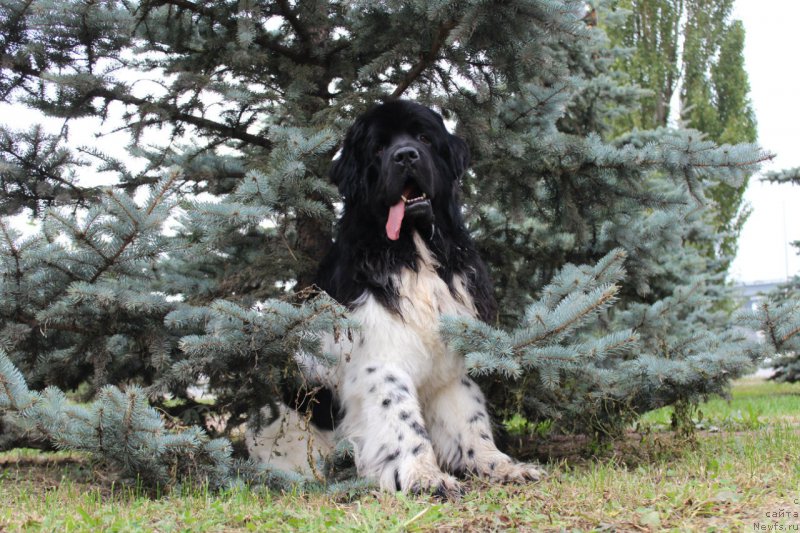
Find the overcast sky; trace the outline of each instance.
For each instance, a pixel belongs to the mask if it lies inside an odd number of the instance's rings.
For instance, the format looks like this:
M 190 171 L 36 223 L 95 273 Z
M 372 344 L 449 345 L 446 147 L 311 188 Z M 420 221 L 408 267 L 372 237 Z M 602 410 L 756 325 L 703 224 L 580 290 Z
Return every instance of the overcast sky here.
M 800 19 L 800 0 L 737 0 L 734 16 L 743 21 L 746 31 L 745 60 L 751 86 L 751 96 L 758 122 L 759 144 L 777 155 L 774 161 L 764 166 L 764 171 L 800 167 L 800 73 L 796 54 L 800 46 L 798 23 Z M 752 206 L 753 212 L 742 232 L 738 255 L 732 266 L 731 278 L 738 281 L 783 280 L 788 276 L 800 273 L 800 259 L 788 242 L 800 240 L 800 186 L 767 184 L 752 179 L 745 198 Z

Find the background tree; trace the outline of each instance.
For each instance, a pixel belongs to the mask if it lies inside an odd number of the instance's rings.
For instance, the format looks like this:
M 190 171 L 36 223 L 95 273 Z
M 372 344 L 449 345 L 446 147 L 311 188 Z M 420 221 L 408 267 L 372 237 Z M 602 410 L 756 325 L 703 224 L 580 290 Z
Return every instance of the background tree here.
M 609 35 L 616 45 L 631 48 L 631 53 L 622 57 L 615 66 L 628 74 L 633 82 L 652 92 L 641 99 L 641 108 L 622 117 L 618 126 L 622 132 L 634 127 L 648 129 L 667 126 L 671 114 L 686 126 L 698 130 L 717 143 L 757 142 L 756 119 L 748 96 L 750 88 L 743 55 L 745 32 L 741 21 L 731 19 L 734 0 L 617 0 L 612 5 L 631 12 L 624 24 L 608 26 Z M 711 218 L 719 236 L 709 241 L 695 243 L 704 247 L 707 255 L 719 261 L 718 272 L 726 271 L 736 253 L 738 238 L 751 210 L 742 201 L 750 176 L 746 176 L 737 186 L 711 186 L 707 193 L 713 204 Z
M 661 128 L 619 132 L 619 121 L 636 110 L 643 94 L 612 67 L 626 52 L 612 45 L 596 21 L 621 21 L 619 13 L 571 0 L 517 0 L 500 5 L 469 0 L 393 2 L 112 0 L 97 3 L 0 0 L 0 94 L 5 102 L 21 104 L 63 120 L 63 128 L 48 135 L 34 125 L 4 126 L 1 145 L 5 214 L 29 213 L 41 221 L 41 231 L 25 238 L 4 222 L 0 236 L 3 271 L 0 289 L 0 404 L 4 436 L 30 430 L 62 446 L 94 451 L 155 483 L 173 482 L 188 474 L 221 485 L 238 475 L 278 475 L 230 458 L 230 449 L 200 434 L 170 433 L 141 400 L 142 394 L 176 421 L 202 425 L 211 436 L 230 436 L 264 404 L 276 404 L 285 388 L 300 381 L 290 354 L 303 352 L 331 364 L 319 350 L 317 331 L 348 335 L 347 312 L 309 287 L 315 266 L 330 243 L 338 197 L 325 175 L 343 132 L 358 114 L 380 100 L 409 96 L 439 109 L 471 147 L 474 168 L 463 179 L 466 216 L 479 248 L 490 263 L 502 312 L 494 324 L 446 320 L 442 330 L 481 381 L 499 418 L 518 413 L 533 421 L 550 420 L 558 430 L 613 435 L 640 413 L 666 404 L 691 402 L 724 389 L 760 352 L 744 344 L 719 309 L 726 296 L 718 264 L 694 244 L 714 237 L 709 195 L 713 187 L 738 186 L 768 156 L 753 145 L 716 145 L 697 131 Z M 145 166 L 104 153 L 101 146 L 73 148 L 67 141 L 77 121 L 88 116 L 110 121 L 119 114 L 130 137 L 129 153 Z M 77 390 L 95 401 L 79 411 L 48 385 Z M 106 187 L 83 187 L 78 173 L 104 176 Z M 171 450 L 128 457 L 131 434 L 143 442 L 136 450 Z M 196 386 L 202 383 L 216 398 L 212 405 L 197 401 Z M 159 128 L 169 135 L 161 145 L 151 139 Z

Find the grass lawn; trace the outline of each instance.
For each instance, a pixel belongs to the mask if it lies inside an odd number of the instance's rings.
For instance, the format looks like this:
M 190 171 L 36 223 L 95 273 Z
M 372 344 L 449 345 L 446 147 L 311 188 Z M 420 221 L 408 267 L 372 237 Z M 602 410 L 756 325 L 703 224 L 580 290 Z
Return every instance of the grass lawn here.
M 526 486 L 497 486 L 475 481 L 467 482 L 468 493 L 457 503 L 376 493 L 361 494 L 352 499 L 315 495 L 278 494 L 245 489 L 219 494 L 196 491 L 153 499 L 116 485 L 82 456 L 63 453 L 49 454 L 22 451 L 0 454 L 0 531 L 30 530 L 35 531 L 291 531 L 486 531 L 508 529 L 526 531 L 596 530 L 621 531 L 800 531 L 800 385 L 779 385 L 752 378 L 735 383 L 732 402 L 716 398 L 701 407 L 703 428 L 696 444 L 679 443 L 664 427 L 670 422 L 668 409 L 647 414 L 642 425 L 651 429 L 601 459 L 564 460 L 548 465 L 549 477 L 540 483 Z

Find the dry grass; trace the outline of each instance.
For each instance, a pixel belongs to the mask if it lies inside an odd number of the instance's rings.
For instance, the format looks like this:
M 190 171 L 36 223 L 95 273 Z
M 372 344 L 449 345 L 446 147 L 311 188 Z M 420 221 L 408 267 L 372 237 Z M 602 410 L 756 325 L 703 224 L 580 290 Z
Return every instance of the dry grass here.
M 737 384 L 733 402 L 703 407 L 709 414 L 735 421 L 736 411 L 759 409 L 758 427 L 748 427 L 751 421 L 739 426 L 702 433 L 696 444 L 675 441 L 668 433 L 653 432 L 639 441 L 627 443 L 605 459 L 557 462 L 549 465 L 550 476 L 541 483 L 525 486 L 493 486 L 476 481 L 468 482 L 469 491 L 460 502 L 439 502 L 432 499 L 374 493 L 362 494 L 350 499 L 318 495 L 276 494 L 247 488 L 215 495 L 198 489 L 187 494 L 153 498 L 116 485 L 83 457 L 72 454 L 43 455 L 33 452 L 16 452 L 0 455 L 0 530 L 61 531 L 407 531 L 482 531 L 505 530 L 535 531 L 592 530 L 629 531 L 667 530 L 678 531 L 755 531 L 754 524 L 774 525 L 771 513 L 784 514 L 776 520 L 789 531 L 800 529 L 800 505 L 800 460 L 800 434 L 796 425 L 786 422 L 800 394 L 800 385 L 782 386 L 760 382 Z

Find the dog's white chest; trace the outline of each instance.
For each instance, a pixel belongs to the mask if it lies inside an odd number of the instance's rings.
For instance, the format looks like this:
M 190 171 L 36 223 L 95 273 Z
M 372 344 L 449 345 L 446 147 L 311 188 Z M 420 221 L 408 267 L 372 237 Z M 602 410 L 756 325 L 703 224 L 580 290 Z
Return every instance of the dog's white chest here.
M 452 291 L 437 273 L 436 269 L 438 265 L 430 251 L 416 232 L 414 239 L 420 257 L 417 264 L 418 270 L 404 269 L 398 277 L 397 283 L 400 300 L 401 315 L 408 328 L 414 331 L 430 349 L 432 355 L 445 349 L 439 331 L 439 320 L 442 315 L 461 315 L 476 316 L 476 310 L 460 276 L 454 278 L 454 291 Z
M 456 276 L 453 282 L 454 288 L 453 292 L 436 272 L 437 263 L 429 250 L 420 237 L 415 235 L 419 256 L 417 272 L 407 268 L 399 273 L 395 281 L 398 289 L 400 313 L 394 313 L 385 308 L 372 296 L 367 293 L 352 313 L 352 317 L 360 323 L 360 330 L 354 335 L 353 342 L 340 343 L 337 350 L 341 363 L 337 371 L 339 384 L 343 382 L 350 368 L 358 367 L 368 361 L 379 364 L 383 362 L 399 365 L 406 369 L 423 395 L 427 390 L 435 390 L 442 384 L 450 381 L 464 373 L 464 361 L 448 349 L 439 332 L 439 320 L 442 315 L 461 315 L 476 316 L 476 310 L 462 279 Z

